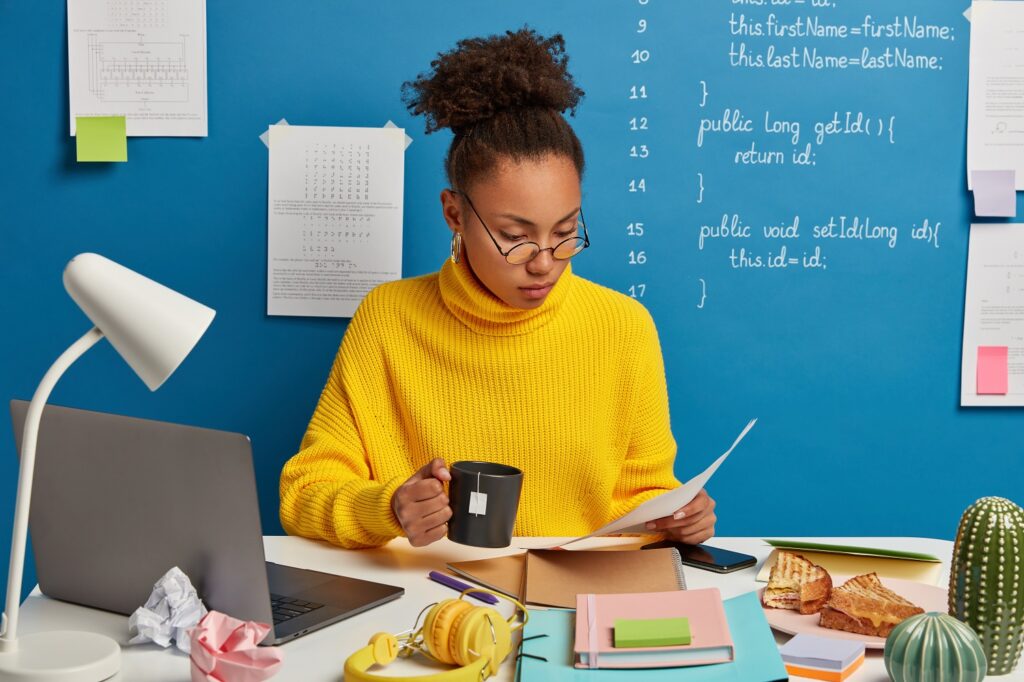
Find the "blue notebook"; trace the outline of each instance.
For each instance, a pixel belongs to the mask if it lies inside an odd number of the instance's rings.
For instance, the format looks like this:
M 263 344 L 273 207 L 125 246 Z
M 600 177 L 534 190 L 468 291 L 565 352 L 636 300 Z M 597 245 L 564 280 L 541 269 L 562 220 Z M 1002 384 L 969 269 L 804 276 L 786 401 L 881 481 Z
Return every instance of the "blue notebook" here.
M 635 682 L 774 682 L 788 680 L 788 675 L 756 593 L 751 592 L 723 601 L 724 607 L 734 645 L 735 660 L 728 663 L 682 668 L 634 669 L 576 669 L 573 663 L 574 624 L 575 612 L 570 610 L 531 611 L 524 633 L 524 639 L 543 634 L 548 636 L 524 641 L 522 651 L 528 655 L 546 658 L 547 662 L 526 656 L 519 656 L 517 678 L 522 682 L 607 682 L 629 680 Z

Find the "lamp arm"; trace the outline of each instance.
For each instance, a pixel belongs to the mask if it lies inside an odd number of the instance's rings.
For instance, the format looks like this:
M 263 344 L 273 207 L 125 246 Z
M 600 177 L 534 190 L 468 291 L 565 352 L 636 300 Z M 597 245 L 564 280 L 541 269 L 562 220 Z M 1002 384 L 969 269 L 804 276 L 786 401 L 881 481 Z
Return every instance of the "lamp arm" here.
M 11 538 L 11 549 L 6 598 L 6 606 L 0 631 L 0 652 L 15 650 L 17 643 L 17 629 L 25 551 L 38 431 L 43 409 L 49 396 L 59 379 L 72 364 L 104 336 L 98 328 L 94 327 L 62 353 L 49 369 L 38 386 L 30 403 L 24 424 L 13 530 Z

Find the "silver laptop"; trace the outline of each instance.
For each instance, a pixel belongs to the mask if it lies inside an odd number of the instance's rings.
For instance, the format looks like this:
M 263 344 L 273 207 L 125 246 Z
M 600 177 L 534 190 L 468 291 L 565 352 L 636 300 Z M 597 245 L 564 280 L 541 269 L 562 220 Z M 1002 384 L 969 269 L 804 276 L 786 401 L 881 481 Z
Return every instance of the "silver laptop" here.
M 157 579 L 176 565 L 189 577 L 207 607 L 241 619 L 274 624 L 263 644 L 279 644 L 402 596 L 403 588 L 265 562 L 250 440 L 240 434 L 49 405 L 43 411 L 37 449 L 30 514 L 30 528 L 39 588 L 49 597 L 127 615 L 146 602 Z M 10 404 L 18 453 L 28 402 L 15 399 Z

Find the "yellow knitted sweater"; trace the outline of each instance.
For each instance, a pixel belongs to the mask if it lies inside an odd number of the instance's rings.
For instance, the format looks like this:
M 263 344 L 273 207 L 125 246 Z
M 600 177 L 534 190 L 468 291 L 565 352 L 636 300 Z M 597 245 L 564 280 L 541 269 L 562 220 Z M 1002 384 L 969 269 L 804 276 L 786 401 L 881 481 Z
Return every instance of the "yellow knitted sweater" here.
M 280 483 L 280 519 L 287 533 L 325 540 L 349 548 L 382 545 L 403 532 L 389 505 L 393 492 L 419 468 L 437 456 L 449 463 L 464 459 L 502 462 L 524 470 L 523 489 L 514 534 L 525 536 L 576 536 L 588 533 L 679 483 L 672 474 L 676 445 L 671 433 L 663 360 L 653 319 L 637 301 L 576 276 L 567 268 L 541 306 L 528 310 L 510 307 L 485 289 L 463 260 L 459 265 L 447 261 L 438 273 L 387 283 L 369 293 L 352 318 L 298 453 L 284 465 Z

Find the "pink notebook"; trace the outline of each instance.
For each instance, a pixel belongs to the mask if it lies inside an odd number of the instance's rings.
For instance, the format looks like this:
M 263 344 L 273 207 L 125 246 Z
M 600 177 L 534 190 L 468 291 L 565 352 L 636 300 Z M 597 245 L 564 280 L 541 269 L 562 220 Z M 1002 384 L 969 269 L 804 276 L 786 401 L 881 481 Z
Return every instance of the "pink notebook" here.
M 576 668 L 638 668 L 671 667 L 725 663 L 733 660 L 733 646 L 720 593 L 716 587 L 696 590 L 623 594 L 577 594 L 575 644 Z M 689 619 L 691 638 L 689 645 L 616 649 L 613 645 L 615 619 L 647 619 L 684 617 Z

